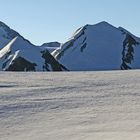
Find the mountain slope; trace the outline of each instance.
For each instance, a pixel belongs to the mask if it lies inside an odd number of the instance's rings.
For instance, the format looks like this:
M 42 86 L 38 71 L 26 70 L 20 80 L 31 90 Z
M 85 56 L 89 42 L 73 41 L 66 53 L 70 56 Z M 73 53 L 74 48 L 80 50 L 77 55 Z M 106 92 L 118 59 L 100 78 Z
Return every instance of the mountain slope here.
M 60 45 L 56 42 L 52 43 L 47 43 L 47 45 L 46 47 L 42 46 L 38 46 L 34 45 L 29 41 L 23 37 L 17 32 L 12 29 L 4 23 L 2 22 L 0 22 L 0 70 L 9 71 L 59 71 L 66 70 L 66 68 L 62 65 L 57 62 L 54 58 L 48 51 L 52 50 L 49 45 Z
M 0 50 L 2 48 L 9 42 L 14 38 L 17 36 L 20 36 L 20 34 L 13 30 L 5 24 L 4 23 L 0 21 Z
M 58 63 L 54 58 L 47 50 L 43 50 L 38 47 L 31 44 L 27 41 L 25 40 L 21 37 L 15 37 L 12 41 L 2 49 L 0 51 L 0 70 L 9 71 L 61 71 L 65 69 L 65 67 Z
M 52 54 L 58 61 L 64 65 L 70 70 L 84 71 L 86 70 L 90 71 L 91 70 L 116 70 L 123 69 L 140 68 L 140 62 L 139 64 L 140 56 L 140 44 L 139 46 L 140 39 L 134 36 L 122 28 L 117 28 L 113 26 L 106 22 L 102 22 L 95 25 L 87 25 L 83 27 L 78 29 L 71 38 L 58 49 L 53 52 Z
M 30 41 L 26 39 L 17 32 L 16 31 L 12 29 L 4 23 L 0 21 L 0 49 L 1 49 L 7 45 L 11 40 L 18 36 L 21 37 L 28 42 L 33 45 Z M 56 49 L 59 47 L 60 47 L 60 43 L 58 42 L 47 42 L 49 43 L 45 43 L 42 45 L 37 47 L 41 47 L 43 49 L 41 50 L 46 50 L 46 49 L 50 52 L 54 51 Z
M 57 42 L 48 42 L 50 43 L 45 43 L 40 46 L 40 48 L 44 50 L 45 49 L 47 49 L 50 53 L 54 51 L 55 50 L 60 47 L 61 43 Z

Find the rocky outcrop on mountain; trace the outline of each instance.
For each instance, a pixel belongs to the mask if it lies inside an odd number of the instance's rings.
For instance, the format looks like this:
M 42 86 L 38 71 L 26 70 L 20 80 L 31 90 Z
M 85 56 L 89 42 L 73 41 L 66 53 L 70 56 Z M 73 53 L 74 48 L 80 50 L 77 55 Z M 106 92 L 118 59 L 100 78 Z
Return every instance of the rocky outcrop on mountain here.
M 134 57 L 135 53 L 134 51 L 136 46 L 140 44 L 140 43 L 135 40 L 131 35 L 127 33 L 126 36 L 126 37 L 123 43 L 123 47 L 122 58 L 122 62 L 121 69 L 123 70 L 132 69 L 132 67 L 130 66 L 133 61 L 134 61 Z

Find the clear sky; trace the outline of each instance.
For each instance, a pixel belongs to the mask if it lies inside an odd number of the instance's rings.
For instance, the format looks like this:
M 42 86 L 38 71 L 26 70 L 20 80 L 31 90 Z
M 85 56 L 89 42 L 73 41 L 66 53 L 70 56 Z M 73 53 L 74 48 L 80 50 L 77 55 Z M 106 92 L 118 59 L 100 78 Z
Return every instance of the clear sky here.
M 22 35 L 33 43 L 39 45 L 45 42 L 54 41 L 65 42 L 71 35 L 76 29 L 86 24 L 93 24 L 97 23 L 101 21 L 106 21 L 116 26 L 121 26 L 132 32 L 134 34 L 140 37 L 140 0 L 0 0 L 0 20 L 4 22 L 17 31 Z

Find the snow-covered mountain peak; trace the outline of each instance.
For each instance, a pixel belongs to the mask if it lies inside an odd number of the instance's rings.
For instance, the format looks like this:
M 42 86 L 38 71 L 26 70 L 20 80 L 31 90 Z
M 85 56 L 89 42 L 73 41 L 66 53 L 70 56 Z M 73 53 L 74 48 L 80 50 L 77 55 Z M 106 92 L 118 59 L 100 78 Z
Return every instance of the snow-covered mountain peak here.
M 105 27 L 109 26 L 107 27 L 113 27 L 111 26 L 115 27 L 109 23 L 105 21 L 103 21 L 98 23 L 94 25 L 91 26 L 96 26 Z
M 48 42 L 50 43 L 45 43 L 40 46 L 42 47 L 60 47 L 61 43 L 57 42 Z
M 2 22 L 0 22 L 0 36 L 6 39 L 12 39 L 17 36 L 20 36 L 20 34 L 13 30 L 8 26 L 4 23 Z
M 82 27 L 75 31 L 75 32 L 67 42 L 62 44 L 55 42 L 46 43 L 41 46 L 36 46 L 31 43 L 15 31 L 2 22 L 0 22 L 0 70 L 11 70 L 24 71 L 22 70 L 31 71 L 50 71 L 72 70 L 84 71 L 86 70 L 90 71 L 91 70 L 102 70 L 125 69 L 140 68 L 139 62 L 140 58 L 139 54 L 140 50 L 140 39 L 135 36 L 123 28 L 121 27 L 117 28 L 107 22 L 103 21 L 94 25 L 90 25 L 88 24 Z M 51 56 L 50 51 L 52 54 Z
M 5 23 L 0 21 L 0 28 L 9 28 Z
M 52 55 L 70 70 L 101 70 L 126 69 L 136 68 L 140 67 L 138 64 L 140 48 L 139 41 L 138 42 L 139 39 L 130 33 L 125 30 L 122 31 L 122 28 L 117 28 L 108 23 L 104 21 L 94 25 L 86 25 L 78 29 L 67 42 L 62 45 L 60 49 L 55 50 L 52 54 Z
M 27 40 L 25 41 L 33 45 L 30 41 L 26 39 L 17 32 L 16 31 L 12 29 L 4 23 L 2 22 L 0 22 L 0 49 L 4 47 L 13 39 L 18 36 L 19 37 L 23 39 L 23 40 Z
M 47 49 L 50 53 L 59 48 L 61 44 L 62 43 L 56 42 L 48 42 L 50 43 L 45 43 L 40 46 L 40 47 L 42 50 Z
M 66 68 L 62 65 L 57 62 L 54 58 L 48 51 L 49 50 L 42 50 L 41 48 L 29 43 L 28 41 L 23 38 L 19 36 L 13 39 L 4 47 L 0 50 L 0 70 L 17 71 L 59 71 L 66 70 Z
M 116 27 L 112 25 L 107 22 L 104 21 L 93 25 L 89 25 L 88 24 L 87 29 L 94 32 L 98 31 L 99 32 L 104 32 L 111 31 L 111 30 L 115 32 L 116 31 L 118 31 L 118 27 L 117 29 Z
M 30 52 L 28 51 L 33 49 L 31 48 L 35 48 L 39 50 L 39 47 L 34 46 L 28 42 L 28 41 L 23 39 L 21 36 L 16 36 L 18 37 L 13 38 L 5 47 L 0 50 L 0 58 L 4 56 L 3 55 L 7 54 L 5 53 L 20 51 L 27 51 Z
M 102 21 L 102 22 L 92 25 L 91 24 L 87 24 L 84 26 L 83 26 L 76 30 L 68 41 L 72 39 L 77 38 L 79 36 L 83 35 L 86 31 L 87 29 L 87 33 L 88 32 L 92 33 L 90 32 L 96 32 L 94 33 L 98 32 L 102 33 L 100 32 L 105 32 L 105 33 L 109 31 L 119 31 L 117 30 L 119 29 L 105 21 Z

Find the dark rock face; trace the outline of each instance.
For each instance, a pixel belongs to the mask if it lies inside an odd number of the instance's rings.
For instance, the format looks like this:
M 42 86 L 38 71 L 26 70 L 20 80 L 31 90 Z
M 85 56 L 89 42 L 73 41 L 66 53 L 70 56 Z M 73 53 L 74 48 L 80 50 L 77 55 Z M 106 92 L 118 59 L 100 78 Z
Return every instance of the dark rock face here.
M 82 53 L 87 46 L 86 39 L 86 38 L 85 36 L 85 38 L 81 45 L 81 51 Z
M 36 71 L 35 66 L 37 65 L 34 63 L 32 63 L 21 57 L 18 57 L 18 59 L 17 57 L 9 67 L 9 68 L 5 70 L 7 71 Z
M 127 34 L 126 33 L 126 37 L 123 43 L 123 47 L 122 58 L 122 62 L 121 69 L 124 70 L 133 69 L 128 65 L 131 64 L 134 59 L 134 50 L 135 46 L 139 44 L 131 35 Z
M 50 71 L 49 66 L 50 65 L 52 69 L 52 71 L 60 71 L 67 70 L 63 65 L 59 64 L 59 62 L 55 60 L 55 58 L 46 50 L 41 52 L 42 54 L 42 59 L 43 57 L 45 59 L 45 63 L 43 67 L 43 70 L 46 71 Z
M 27 71 L 25 72 L 30 71 L 36 71 L 36 66 L 38 66 L 34 63 L 32 63 L 28 61 L 24 58 L 23 57 L 19 57 L 15 59 L 12 63 L 6 70 L 7 71 Z M 43 71 L 65 71 L 63 70 L 68 71 L 63 65 L 59 64 L 59 62 L 55 60 L 55 59 L 47 50 L 40 53 L 42 53 L 42 58 L 46 59 L 45 60 L 45 62 L 43 66 Z

